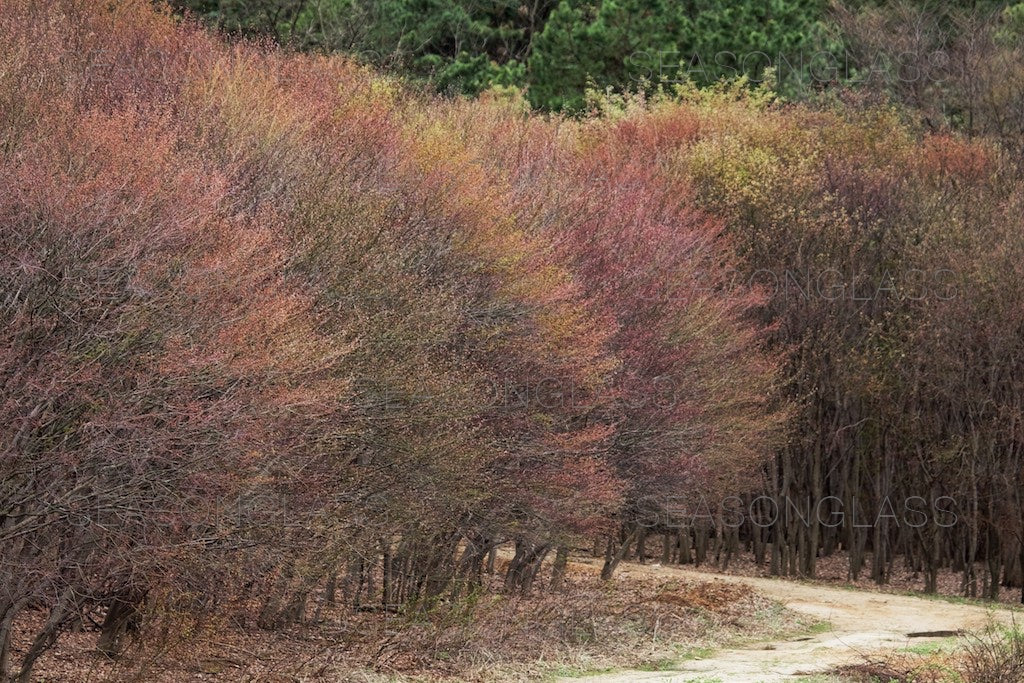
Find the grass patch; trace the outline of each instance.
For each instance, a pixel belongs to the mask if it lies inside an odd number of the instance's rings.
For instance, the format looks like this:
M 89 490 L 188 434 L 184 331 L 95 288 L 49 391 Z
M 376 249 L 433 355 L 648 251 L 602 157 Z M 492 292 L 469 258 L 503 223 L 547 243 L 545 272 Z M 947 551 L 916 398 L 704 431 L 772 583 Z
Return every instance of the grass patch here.
M 980 632 L 917 644 L 898 651 L 868 655 L 858 664 L 842 667 L 834 672 L 856 683 L 1011 683 L 1024 680 L 1024 633 L 1015 628 L 992 624 Z
M 544 676 L 544 680 L 553 681 L 569 678 L 583 678 L 612 673 L 618 670 L 612 667 L 596 668 L 578 668 L 566 666 L 558 666 L 550 671 Z
M 716 650 L 710 647 L 689 647 L 680 655 L 680 659 L 684 661 L 688 661 L 706 659 L 714 654 Z
M 644 671 L 672 671 L 676 669 L 678 664 L 678 660 L 671 658 L 662 658 L 646 663 L 638 667 L 639 670 Z
M 909 653 L 921 655 L 929 655 L 941 652 L 951 652 L 957 648 L 959 642 L 954 638 L 945 638 L 943 639 L 919 643 L 906 647 L 905 651 Z
M 833 626 L 831 622 L 832 621 L 825 620 L 812 623 L 807 630 L 807 634 L 819 634 L 829 632 L 833 630 Z

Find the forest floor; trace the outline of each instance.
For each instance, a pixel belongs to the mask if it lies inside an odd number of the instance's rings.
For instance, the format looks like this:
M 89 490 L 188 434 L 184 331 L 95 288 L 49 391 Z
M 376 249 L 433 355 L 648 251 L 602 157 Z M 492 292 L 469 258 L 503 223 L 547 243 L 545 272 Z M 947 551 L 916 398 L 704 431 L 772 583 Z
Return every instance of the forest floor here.
M 132 647 L 127 656 L 112 662 L 95 654 L 96 630 L 89 625 L 64 635 L 56 648 L 40 659 L 32 681 L 80 681 L 84 683 L 178 683 L 182 681 L 214 681 L 260 683 L 427 681 L 535 681 L 619 670 L 661 670 L 743 640 L 781 639 L 810 630 L 819 619 L 801 616 L 747 586 L 709 579 L 696 572 L 659 574 L 646 568 L 626 572 L 621 580 L 607 582 L 599 580 L 600 565 L 585 558 L 569 563 L 565 591 L 547 589 L 551 567 L 546 567 L 535 591 L 525 597 L 502 591 L 501 582 L 510 554 L 501 552 L 488 590 L 456 601 L 445 600 L 432 607 L 403 614 L 351 610 L 340 605 L 321 610 L 312 606 L 306 622 L 276 631 L 261 631 L 245 616 L 252 608 L 204 625 L 162 629 Z M 27 648 L 31 634 L 46 614 L 29 612 L 16 626 L 13 653 L 17 659 Z
M 887 653 L 929 653 L 944 648 L 956 648 L 955 633 L 978 633 L 994 625 L 1007 626 L 1024 620 L 1016 611 L 1001 605 L 986 605 L 948 598 L 907 595 L 783 579 L 715 573 L 703 570 L 671 566 L 627 564 L 618 572 L 617 581 L 630 581 L 643 576 L 677 577 L 681 580 L 702 579 L 749 587 L 760 595 L 777 601 L 790 611 L 818 622 L 809 632 L 788 637 L 750 642 L 709 652 L 705 656 L 683 660 L 661 671 L 621 671 L 582 678 L 605 683 L 633 681 L 686 681 L 744 683 L 783 681 L 831 681 L 843 679 L 829 672 L 885 657 Z
M 502 593 L 499 580 L 510 553 L 501 551 L 492 589 L 478 596 L 409 615 L 393 615 L 337 609 L 317 610 L 306 623 L 272 633 L 234 619 L 190 629 L 190 637 L 159 636 L 137 644 L 130 657 L 114 662 L 95 655 L 95 631 L 87 627 L 64 636 L 56 649 L 42 657 L 33 681 L 240 681 L 266 683 L 298 683 L 308 681 L 545 681 L 588 680 L 600 683 L 620 681 L 733 682 L 803 681 L 817 683 L 869 679 L 839 677 L 833 672 L 894 656 L 928 655 L 962 646 L 962 639 L 946 636 L 910 636 L 922 632 L 980 632 L 990 625 L 1024 621 L 1024 615 L 1007 607 L 949 597 L 929 597 L 815 582 L 756 576 L 758 569 L 734 563 L 730 569 L 756 575 L 723 574 L 701 568 L 623 563 L 610 583 L 599 580 L 600 560 L 581 556 L 569 561 L 567 589 L 559 594 L 543 588 L 524 598 Z M 16 656 L 28 645 L 29 621 L 45 618 L 41 613 L 28 615 L 13 648 Z

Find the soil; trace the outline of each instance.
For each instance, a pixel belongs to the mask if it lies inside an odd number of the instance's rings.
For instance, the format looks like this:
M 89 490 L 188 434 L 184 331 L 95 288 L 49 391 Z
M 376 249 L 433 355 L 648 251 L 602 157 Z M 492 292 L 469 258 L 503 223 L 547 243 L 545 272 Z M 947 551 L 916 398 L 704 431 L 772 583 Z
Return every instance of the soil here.
M 703 681 L 718 680 L 730 683 L 747 683 L 795 680 L 829 672 L 843 665 L 863 661 L 865 657 L 886 650 L 898 650 L 944 639 L 959 632 L 978 631 L 994 623 L 1009 624 L 1014 620 L 1014 611 L 1005 607 L 955 603 L 936 598 L 911 596 L 800 582 L 791 580 L 718 574 L 691 568 L 631 564 L 622 566 L 616 577 L 617 581 L 629 581 L 638 575 L 654 575 L 670 578 L 711 580 L 750 587 L 762 595 L 778 601 L 792 611 L 817 620 L 822 625 L 813 632 L 780 640 L 759 641 L 719 650 L 705 657 L 678 662 L 672 671 L 625 671 L 583 679 L 608 683 L 623 681 Z

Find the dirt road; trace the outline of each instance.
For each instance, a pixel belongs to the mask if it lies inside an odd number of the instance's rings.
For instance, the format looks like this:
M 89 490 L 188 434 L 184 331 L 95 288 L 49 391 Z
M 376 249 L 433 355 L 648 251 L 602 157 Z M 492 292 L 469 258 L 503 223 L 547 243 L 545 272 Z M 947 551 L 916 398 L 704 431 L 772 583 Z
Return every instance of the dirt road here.
M 743 583 L 784 604 L 787 608 L 827 623 L 827 627 L 818 632 L 782 641 L 770 641 L 719 650 L 705 658 L 679 662 L 676 670 L 621 672 L 583 679 L 605 683 L 633 681 L 721 681 L 725 683 L 753 683 L 796 680 L 829 670 L 843 663 L 859 661 L 865 653 L 886 649 L 899 649 L 941 639 L 934 637 L 908 637 L 910 633 L 982 629 L 992 621 L 1010 623 L 1013 612 L 1003 608 L 988 609 L 980 605 L 958 604 L 934 599 L 831 587 L 776 579 L 731 576 L 678 568 L 631 565 L 623 567 L 627 579 L 630 572 L 656 573 L 661 576 Z M 1024 618 L 1017 614 L 1018 623 Z

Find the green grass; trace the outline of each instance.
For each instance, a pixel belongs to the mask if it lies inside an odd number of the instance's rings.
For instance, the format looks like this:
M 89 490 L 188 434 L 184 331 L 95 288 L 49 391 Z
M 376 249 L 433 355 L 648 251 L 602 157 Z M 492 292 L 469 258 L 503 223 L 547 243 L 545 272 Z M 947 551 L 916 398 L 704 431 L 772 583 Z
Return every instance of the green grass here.
M 825 620 L 816 622 L 810 625 L 807 630 L 807 634 L 819 634 L 829 632 L 833 630 L 832 622 Z
M 689 647 L 680 656 L 680 660 L 698 660 L 707 658 L 711 656 L 716 652 L 715 648 L 709 647 Z
M 595 668 L 581 668 L 566 666 L 559 666 L 547 672 L 544 679 L 552 681 L 564 678 L 582 678 L 611 673 L 619 670 L 613 667 Z
M 677 646 L 675 656 L 669 657 L 665 657 L 644 663 L 636 667 L 637 670 L 644 671 L 672 671 L 677 670 L 681 662 L 705 659 L 711 656 L 716 652 L 716 648 L 705 646 L 695 646 L 691 647 Z
M 677 666 L 678 660 L 671 658 L 662 658 L 656 660 L 644 663 L 637 667 L 638 670 L 643 671 L 673 671 Z
M 929 655 L 941 652 L 948 652 L 957 648 L 957 638 L 942 638 L 944 639 L 910 645 L 905 648 L 905 652 L 921 655 Z

